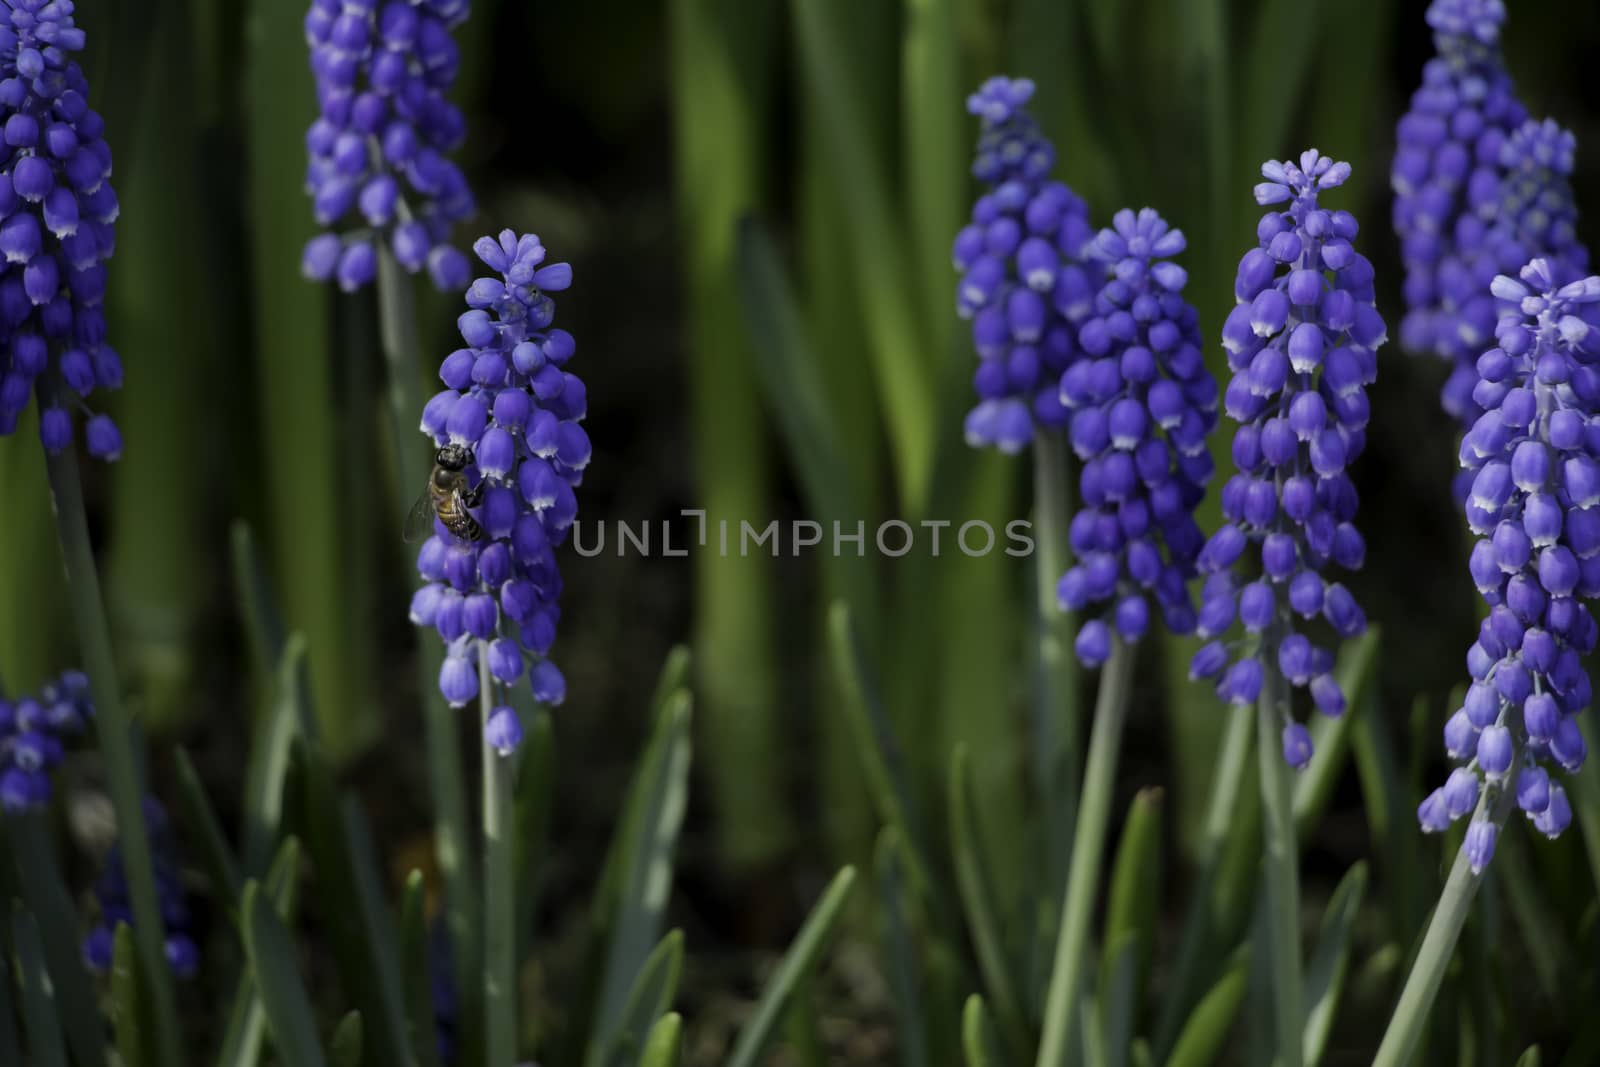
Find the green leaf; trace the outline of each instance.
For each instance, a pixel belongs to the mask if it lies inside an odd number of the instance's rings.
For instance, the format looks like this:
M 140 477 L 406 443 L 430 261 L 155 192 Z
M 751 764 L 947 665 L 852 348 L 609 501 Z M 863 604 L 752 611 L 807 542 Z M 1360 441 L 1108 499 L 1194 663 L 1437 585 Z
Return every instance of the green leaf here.
M 138 972 L 136 949 L 131 928 L 125 923 L 118 923 L 114 933 L 111 979 L 111 1016 L 115 1045 L 123 1067 L 154 1067 L 158 1060 L 148 1045 L 151 1035 L 149 1029 L 148 1004 L 144 1002 Z
M 962 224 L 967 172 L 964 97 L 954 0 L 905 0 L 903 6 L 902 73 L 902 125 L 905 135 L 904 199 L 912 225 L 915 257 L 921 272 L 921 307 L 939 341 L 933 354 L 945 361 L 959 320 L 947 313 L 952 276 L 949 251 L 954 236 Z
M 863 116 L 861 89 L 844 63 L 842 42 L 850 30 L 847 20 L 852 6 L 812 0 L 791 6 L 807 106 L 817 113 L 830 150 L 831 173 L 846 213 L 841 238 L 860 278 L 872 278 L 872 299 L 863 306 L 877 388 L 881 398 L 905 512 L 920 515 L 930 489 L 937 434 L 936 376 L 930 372 L 928 339 L 920 328 L 912 282 L 914 270 L 891 192 Z
M 653 718 L 657 721 L 680 691 L 690 689 L 692 658 L 690 649 L 684 645 L 675 645 L 668 653 L 662 664 L 652 695 L 650 706 Z
M 1002 1067 L 1008 1062 L 1000 1050 L 996 1034 L 987 1014 L 983 998 L 978 994 L 972 994 L 965 1003 L 962 1021 L 962 1045 L 968 1067 Z
M 246 774 L 243 835 L 246 870 L 257 874 L 271 854 L 281 829 L 285 804 L 284 787 L 295 737 L 315 738 L 315 729 L 306 705 L 304 662 L 307 640 L 298 632 L 289 636 L 276 667 L 272 703 L 265 713 L 257 717 Z
M 1337 886 L 1325 910 L 1317 946 L 1307 964 L 1304 981 L 1305 1026 L 1303 1036 L 1303 1054 L 1305 1065 L 1313 1067 L 1321 1061 L 1335 1017 L 1348 966 L 1354 925 L 1359 913 L 1368 878 L 1366 864 L 1359 862 L 1352 866 Z
M 437 1067 L 436 1019 L 428 954 L 429 941 L 427 925 L 424 877 L 420 871 L 412 870 L 405 883 L 400 926 L 400 959 L 411 1049 L 420 1067 Z
M 618 1039 L 630 985 L 657 940 L 672 887 L 673 854 L 687 805 L 691 754 L 689 694 L 681 691 L 672 697 L 640 772 L 637 806 L 622 828 L 627 835 L 618 868 L 620 877 L 619 904 L 608 952 L 590 1044 L 589 1065 L 599 1064 L 601 1053 Z
M 555 778 L 555 740 L 550 713 L 541 707 L 534 710 L 529 718 L 524 742 L 519 751 L 513 805 L 514 839 L 513 871 L 515 880 L 516 938 L 519 958 L 531 939 L 540 885 L 539 864 L 544 857 L 554 800 Z
M 294 945 L 272 905 L 256 881 L 246 882 L 240 909 L 245 944 L 251 968 L 262 1001 L 274 1044 L 285 1061 L 299 1067 L 323 1067 L 325 1060 L 317 1037 L 314 1014 L 297 966 Z
M 1356 715 L 1350 737 L 1351 749 L 1361 785 L 1363 804 L 1373 842 L 1381 843 L 1384 862 L 1382 872 L 1389 893 L 1384 911 L 1389 920 L 1391 937 L 1402 944 L 1413 943 L 1422 932 L 1429 908 L 1419 878 L 1419 858 L 1413 813 L 1416 803 L 1397 764 L 1384 720 L 1379 715 Z
M 952 754 L 949 791 L 951 843 L 957 883 L 986 991 L 994 1003 L 1001 1031 L 1013 1056 L 1020 1062 L 1032 1059 L 1032 1041 L 1018 993 L 1012 962 L 1008 955 L 988 874 L 989 869 L 978 835 L 978 825 L 966 745 L 957 745 Z
M 1300 101 L 1303 87 L 1309 83 L 1316 67 L 1312 61 L 1319 30 L 1318 0 L 1303 0 L 1299 3 L 1267 3 L 1261 6 L 1254 21 L 1255 30 L 1247 50 L 1241 54 L 1248 58 L 1244 68 L 1244 86 L 1240 99 L 1244 117 L 1240 147 L 1243 159 L 1251 162 L 1250 174 L 1261 159 L 1298 158 L 1300 149 L 1310 146 L 1286 143 L 1290 121 Z
M 32 914 L 19 908 L 13 915 L 13 929 L 16 956 L 15 967 L 22 998 L 22 1013 L 33 1067 L 66 1067 L 67 1060 L 55 1003 L 55 991 L 51 973 L 47 968 L 38 926 Z
M 1105 948 L 1101 963 L 1103 975 L 1112 973 L 1115 954 L 1120 951 L 1119 942 L 1124 934 L 1131 934 L 1137 941 L 1134 1000 L 1142 986 L 1141 976 L 1148 972 L 1159 920 L 1161 877 L 1161 789 L 1147 788 L 1137 793 L 1130 807 L 1112 869 L 1104 930 Z
M 765 227 L 758 220 L 742 219 L 737 230 L 738 277 L 745 320 L 755 343 L 759 381 L 812 511 L 823 516 L 860 515 L 860 503 L 867 495 L 834 429 L 828 394 L 820 377 L 819 366 L 786 269 Z
M 79 917 L 59 866 L 55 846 L 43 814 L 19 813 L 5 818 L 5 829 L 21 890 L 21 898 L 30 912 L 29 923 L 42 938 L 42 950 L 54 981 L 49 1000 L 60 1014 L 61 1027 L 75 1063 L 83 1067 L 98 1067 L 105 1062 L 101 1037 L 102 1021 L 93 984 L 82 962 L 78 933 Z
M 234 520 L 230 530 L 233 579 L 249 648 L 255 669 L 262 680 L 263 695 L 269 695 L 272 687 L 271 680 L 279 665 L 285 638 L 285 628 L 272 593 L 271 584 L 259 555 L 251 526 L 242 520 Z
M 1138 1008 L 1139 980 L 1141 965 L 1141 944 L 1151 940 L 1148 933 L 1143 936 L 1135 929 L 1125 929 L 1109 941 L 1102 968 L 1096 1022 L 1101 1036 L 1103 1055 L 1101 1062 L 1107 1067 L 1123 1067 L 1128 1061 L 1129 1049 Z
M 781 1018 L 796 985 L 815 965 L 853 887 L 856 877 L 855 868 L 846 866 L 836 875 L 815 906 L 764 989 L 752 1018 L 741 1031 L 725 1067 L 754 1067 Z
M 356 798 L 338 789 L 318 746 L 298 737 L 294 744 L 305 793 L 305 836 L 317 881 L 317 897 L 322 927 L 329 937 L 343 985 L 363 1015 L 364 1041 L 376 1061 L 398 1066 L 412 1063 L 399 982 L 399 958 L 393 917 L 382 890 L 382 882 L 362 807 Z
M 1496 876 L 1503 887 L 1527 952 L 1528 964 L 1544 998 L 1551 1003 L 1559 1002 L 1564 991 L 1563 975 L 1572 969 L 1567 937 L 1553 917 L 1562 913 L 1552 905 L 1541 886 L 1538 871 L 1526 850 L 1524 826 L 1507 826 L 1499 836 L 1497 850 L 1505 861 L 1496 867 Z M 1593 893 L 1593 887 L 1586 887 L 1588 895 Z
M 1325 810 L 1344 765 L 1350 731 L 1356 718 L 1372 713 L 1369 703 L 1373 697 L 1378 668 L 1381 628 L 1374 624 L 1359 638 L 1346 644 L 1341 651 L 1335 675 L 1347 702 L 1347 713 L 1334 718 L 1318 716 L 1312 725 L 1313 757 L 1309 766 L 1297 774 L 1294 781 L 1293 798 L 1296 838 L 1302 845 L 1312 837 L 1316 825 Z
M 1542 1062 L 1540 1048 L 1537 1044 L 1527 1048 L 1519 1057 L 1515 1063 L 1515 1067 L 1539 1067 Z
M 1199 1002 L 1182 1029 L 1167 1062 L 1167 1067 L 1200 1067 L 1217 1062 L 1216 1058 L 1223 1048 L 1245 994 L 1249 961 L 1249 953 L 1240 954 L 1223 976 Z
M 909 1067 L 925 1067 L 928 1063 L 928 1035 L 921 990 L 921 975 L 914 945 L 902 877 L 904 846 L 895 827 L 886 825 L 879 834 L 875 854 L 875 865 L 884 930 L 886 974 L 894 1003 L 898 1025 L 901 1063 Z
M 682 972 L 684 959 L 684 936 L 680 930 L 673 930 L 666 935 L 644 962 L 631 986 L 616 1030 L 607 1047 L 597 1053 L 593 1062 L 620 1067 L 635 1062 L 655 1023 L 669 1012 L 675 999 Z
M 331 1067 L 360 1067 L 362 1060 L 362 1019 L 359 1011 L 353 1010 L 345 1015 L 336 1028 L 330 1041 L 329 1060 Z
M 259 1063 L 267 1025 L 266 1015 L 251 969 L 245 968 L 240 974 L 232 1002 L 227 1026 L 217 1061 L 218 1067 L 255 1067 Z M 301 847 L 298 839 L 292 835 L 283 841 L 263 883 L 264 891 L 283 923 L 292 928 L 298 910 L 298 893 Z M 236 916 L 242 931 L 242 916 Z
M 180 746 L 173 752 L 180 802 L 192 834 L 197 835 L 215 896 L 227 902 L 230 907 L 242 891 L 242 876 L 200 779 L 186 750 Z
M 933 897 L 937 892 L 927 859 L 926 837 L 916 816 L 899 749 L 883 707 L 879 683 L 871 665 L 862 654 L 849 605 L 837 600 L 830 608 L 829 619 L 830 652 L 842 699 L 842 708 L 853 735 L 874 804 L 883 823 L 897 827 L 906 845 L 909 872 L 914 888 Z
M 680 1067 L 683 1052 L 682 1019 L 678 1013 L 668 1013 L 657 1020 L 647 1036 L 643 1052 L 639 1060 L 640 1067 Z

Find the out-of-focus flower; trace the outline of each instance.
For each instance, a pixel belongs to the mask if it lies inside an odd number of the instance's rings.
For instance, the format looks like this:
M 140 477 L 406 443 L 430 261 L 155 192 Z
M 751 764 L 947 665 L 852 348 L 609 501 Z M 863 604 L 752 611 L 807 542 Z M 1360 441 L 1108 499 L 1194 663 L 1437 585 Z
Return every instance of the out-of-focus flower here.
M 154 798 L 146 796 L 143 803 L 144 817 L 148 830 L 159 907 L 164 930 L 164 946 L 168 964 L 177 975 L 184 978 L 193 977 L 199 966 L 199 951 L 192 937 L 191 918 L 183 884 L 176 838 L 164 807 Z M 120 845 L 114 845 L 107 856 L 105 869 L 95 889 L 95 895 L 100 911 L 98 921 L 84 940 L 82 949 L 85 961 L 95 972 L 106 973 L 113 963 L 115 929 L 119 923 L 133 926 L 134 920 L 123 865 Z
M 473 541 L 454 536 L 441 521 L 418 553 L 417 568 L 427 583 L 416 592 L 411 605 L 412 622 L 435 629 L 448 646 L 439 686 L 451 706 L 461 707 L 479 696 L 484 672 L 498 695 L 525 679 L 538 702 L 558 705 L 565 696 L 565 680 L 547 654 L 556 636 L 561 580 L 554 550 L 566 538 L 578 511 L 574 492 L 591 457 L 591 446 L 580 423 L 586 413 L 586 389 L 566 367 L 576 348 L 572 335 L 552 326 L 555 305 L 549 294 L 569 288 L 573 271 L 566 263 L 548 264 L 539 237 L 506 231 L 475 244 L 477 256 L 499 276 L 475 280 L 465 294 L 470 309 L 457 322 L 466 346 L 445 357 L 439 374 L 447 388 L 427 401 L 420 426 L 440 447 L 465 448 L 472 458 L 465 472 L 471 484 L 470 512 L 482 535 Z M 504 754 L 516 749 L 522 727 L 511 707 L 497 707 L 486 726 L 486 741 Z
M 51 773 L 61 761 L 66 739 L 83 732 L 93 713 L 87 677 L 78 671 L 69 671 L 34 695 L 14 700 L 0 699 L 0 805 L 6 812 L 41 808 L 48 804 L 52 795 Z
M 109 180 L 113 164 L 101 117 L 88 106 L 88 82 L 71 55 L 84 47 L 85 33 L 73 24 L 73 4 L 60 0 L 15 0 L 0 6 L 0 274 L 0 436 L 11 434 L 41 378 L 48 383 L 48 405 L 40 410 L 40 436 L 46 449 L 56 453 L 73 442 L 75 414 L 85 420 L 85 442 L 91 454 L 110 461 L 121 455 L 122 439 L 112 419 L 86 406 L 94 391 L 120 388 L 123 376 L 121 360 L 107 342 L 102 304 L 119 205 Z
M 1036 426 L 1061 427 L 1068 421 L 1057 390 L 1060 377 L 1076 357 L 1075 328 L 1091 314 L 1095 287 L 1082 261 L 1093 234 L 1085 204 L 1065 185 L 1048 177 L 1055 162 L 1055 151 L 1024 108 L 1035 88 L 1030 80 L 995 77 L 968 99 L 968 110 L 983 122 L 972 173 L 989 188 L 975 203 L 970 220 L 954 241 L 953 260 L 962 277 L 957 289 L 957 311 L 970 321 L 979 364 L 973 380 L 979 402 L 965 420 L 966 440 L 975 447 L 993 446 L 1008 454 L 1021 451 L 1031 440 Z
M 1237 472 L 1222 489 L 1223 526 L 1209 539 L 1196 561 L 1205 581 L 1196 631 L 1209 641 L 1192 660 L 1191 677 L 1217 679 L 1218 694 L 1236 704 L 1250 704 L 1260 696 L 1266 671 L 1279 671 L 1292 687 L 1308 689 L 1314 706 L 1326 715 L 1342 714 L 1346 698 L 1331 674 L 1334 654 L 1299 631 L 1304 622 L 1322 617 L 1338 640 L 1364 632 L 1366 619 L 1347 588 L 1323 575 L 1330 565 L 1351 572 L 1364 564 L 1364 541 L 1353 523 L 1359 499 L 1346 470 L 1364 448 L 1369 409 L 1365 388 L 1376 379 L 1377 350 L 1386 340 L 1385 324 L 1374 304 L 1372 266 L 1352 245 L 1359 226 L 1351 213 L 1321 208 L 1318 195 L 1345 182 L 1351 169 L 1310 149 L 1295 162 L 1266 162 L 1254 194 L 1261 205 L 1282 205 L 1261 217 L 1257 245 L 1242 257 L 1236 277 L 1236 304 L 1221 332 L 1233 377 L 1224 394 L 1224 411 L 1240 424 L 1231 447 Z M 1284 756 L 1294 766 L 1304 766 L 1311 756 L 1310 736 L 1285 708 Z M 1246 635 L 1241 643 L 1222 640 L 1237 621 Z
M 1478 536 L 1468 568 L 1490 611 L 1466 657 L 1472 684 L 1443 731 L 1446 751 L 1463 764 L 1419 806 L 1418 817 L 1424 831 L 1441 831 L 1462 815 L 1474 816 L 1464 847 L 1475 872 L 1489 863 L 1504 807 L 1498 798 L 1511 796 L 1541 832 L 1555 838 L 1571 821 L 1571 808 L 1561 785 L 1549 776 L 1553 767 L 1575 773 L 1584 761 L 1587 749 L 1575 717 L 1590 702 L 1591 686 L 1583 662 L 1600 632 L 1586 602 L 1600 592 L 1600 421 L 1600 276 L 1560 283 L 1559 267 L 1537 259 L 1520 270 L 1520 280 L 1504 275 L 1493 280 L 1494 296 L 1513 309 L 1498 320 L 1495 345 L 1479 357 L 1473 399 L 1484 411 L 1462 442 L 1461 463 L 1474 474 L 1466 507 L 1469 524 Z
M 305 22 L 321 112 L 307 133 L 307 185 L 318 224 L 328 229 L 307 243 L 301 265 L 306 276 L 317 281 L 334 280 L 348 292 L 372 282 L 377 268 L 376 241 L 387 241 L 401 267 L 414 274 L 426 268 L 439 290 L 459 290 L 469 281 L 471 269 L 466 257 L 448 241 L 453 227 L 474 214 L 474 200 L 463 174 L 448 155 L 464 139 L 465 123 L 459 110 L 446 98 L 460 68 L 459 50 L 449 31 L 468 16 L 469 0 L 313 0 Z
M 1110 655 L 1112 626 L 1124 641 L 1135 642 L 1149 629 L 1152 596 L 1169 630 L 1185 635 L 1195 628 L 1195 614 L 1186 587 L 1204 538 L 1192 515 L 1213 470 L 1205 439 L 1217 421 L 1217 384 L 1204 367 L 1197 313 L 1181 296 L 1187 277 L 1183 268 L 1167 260 L 1185 249 L 1185 238 L 1151 209 L 1122 211 L 1091 243 L 1086 256 L 1103 281 L 1078 335 L 1079 357 L 1060 379 L 1060 401 L 1070 414 L 1070 442 L 1084 464 L 1080 481 L 1081 506 L 1069 525 L 1069 537 L 1078 561 L 1060 580 L 1057 594 L 1065 610 L 1102 611 L 1107 618 L 1089 618 L 1080 628 L 1075 650 L 1086 665 L 1097 666 Z

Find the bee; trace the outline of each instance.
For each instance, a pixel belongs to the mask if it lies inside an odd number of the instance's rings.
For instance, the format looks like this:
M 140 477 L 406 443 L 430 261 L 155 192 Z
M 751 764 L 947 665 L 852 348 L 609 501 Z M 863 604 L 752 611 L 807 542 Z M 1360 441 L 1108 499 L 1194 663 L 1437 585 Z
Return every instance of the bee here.
M 404 533 L 405 541 L 412 543 L 425 539 L 432 530 L 432 521 L 436 516 L 450 533 L 461 540 L 471 542 L 481 540 L 484 535 L 483 527 L 471 516 L 468 509 L 478 506 L 482 497 L 482 486 L 471 486 L 465 470 L 474 458 L 468 446 L 452 443 L 438 449 L 428 483 L 407 517 Z

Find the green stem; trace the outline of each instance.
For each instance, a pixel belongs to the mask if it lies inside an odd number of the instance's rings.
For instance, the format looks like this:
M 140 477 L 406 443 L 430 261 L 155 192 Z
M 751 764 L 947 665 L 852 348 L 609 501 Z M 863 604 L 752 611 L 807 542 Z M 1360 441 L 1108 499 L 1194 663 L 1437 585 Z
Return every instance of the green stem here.
M 430 788 L 434 804 L 434 840 L 436 860 L 444 882 L 446 915 L 460 990 L 471 990 L 475 986 L 478 952 L 478 893 L 468 852 L 467 806 L 456 720 L 436 689 L 441 652 L 425 639 L 418 659 Z M 379 241 L 377 282 L 381 343 L 384 350 L 396 467 L 403 491 L 401 501 L 408 503 L 406 493 L 421 491 L 430 475 L 425 438 L 417 430 L 423 404 L 420 386 L 420 350 L 413 285 L 386 245 Z
M 1211 936 L 1211 897 L 1227 838 L 1237 819 L 1237 803 L 1255 725 L 1250 709 L 1228 707 L 1229 720 L 1215 774 L 1200 845 L 1200 857 L 1189 907 L 1155 1033 L 1153 1048 L 1155 1062 L 1164 1062 L 1191 1005 L 1192 987 L 1197 981 Z
M 487 742 L 487 730 L 493 707 L 493 681 L 488 670 L 486 650 L 479 650 L 480 703 L 485 740 L 482 747 L 483 767 L 483 808 L 485 923 L 483 987 L 487 1067 L 512 1067 L 516 1060 L 516 923 L 512 840 L 512 763 Z
M 1402 1067 L 1410 1063 L 1424 1035 L 1431 1010 L 1467 918 L 1473 898 L 1485 878 L 1485 872 L 1473 873 L 1464 848 L 1458 850 L 1444 887 L 1375 1058 L 1372 1067 Z M 1514 803 L 1514 790 L 1503 786 L 1492 797 L 1489 789 L 1482 790 L 1471 821 L 1491 820 L 1499 832 Z M 1521 767 L 1522 753 L 1519 747 L 1504 781 L 1514 783 Z
M 1037 679 L 1035 690 L 1035 773 L 1045 828 L 1047 867 L 1051 886 L 1060 885 L 1065 875 L 1081 756 L 1081 730 L 1077 695 L 1078 665 L 1072 649 L 1072 618 L 1059 607 L 1056 584 L 1067 568 L 1070 551 L 1066 531 L 1071 505 L 1065 442 L 1058 431 L 1041 431 L 1035 436 L 1033 526 L 1039 547 L 1035 556 L 1036 574 Z
M 139 765 L 134 746 L 133 724 L 123 708 L 106 617 L 91 546 L 75 448 L 71 445 L 45 459 L 65 572 L 68 599 L 79 634 L 82 657 L 96 711 L 94 719 L 115 813 L 134 919 L 134 933 L 147 985 L 154 1000 L 156 1048 L 163 1064 L 182 1064 L 173 986 L 164 950 L 164 932 L 143 812 Z M 38 389 L 41 411 L 51 406 L 56 386 L 47 380 Z
M 1110 658 L 1103 667 L 1072 846 L 1072 854 L 1045 1011 L 1037 1067 L 1060 1067 L 1067 1062 L 1074 1024 L 1078 1021 L 1080 982 L 1090 955 L 1087 950 L 1088 928 L 1095 900 L 1121 740 L 1130 695 L 1134 651 L 1113 634 Z
M 1263 647 L 1264 679 L 1257 710 L 1257 753 L 1264 818 L 1263 826 L 1268 897 L 1269 964 L 1273 982 L 1278 1056 L 1277 1067 L 1301 1067 L 1303 1022 L 1301 964 L 1299 933 L 1298 857 L 1296 845 L 1290 770 L 1282 757 L 1281 716 L 1288 697 L 1283 676 L 1277 666 L 1276 642 L 1269 641 Z

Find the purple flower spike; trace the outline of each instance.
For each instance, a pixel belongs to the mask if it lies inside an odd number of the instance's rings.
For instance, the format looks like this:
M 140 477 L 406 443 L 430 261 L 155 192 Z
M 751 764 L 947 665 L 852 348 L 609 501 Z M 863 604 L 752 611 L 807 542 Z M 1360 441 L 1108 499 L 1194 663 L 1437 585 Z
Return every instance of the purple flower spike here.
M 1034 88 L 1030 81 L 995 77 L 968 99 L 968 110 L 982 120 L 982 130 L 972 171 L 989 188 L 974 205 L 970 222 L 954 239 L 953 260 L 962 277 L 957 287 L 957 314 L 970 321 L 979 363 L 972 382 L 979 401 L 964 420 L 968 444 L 1016 454 L 1028 446 L 1037 427 L 1063 427 L 1069 418 L 1056 389 L 1062 374 L 1078 357 L 1077 327 L 1092 313 L 1095 284 L 1084 256 L 1093 234 L 1085 204 L 1065 185 L 1049 178 L 1056 153 L 1025 108 Z
M 58 404 L 41 412 L 40 438 L 47 451 L 58 452 L 72 444 L 76 411 L 91 422 L 88 439 L 91 454 L 110 462 L 121 456 L 121 438 L 109 417 L 94 414 L 83 402 L 96 390 L 121 387 L 121 364 L 107 343 L 102 304 L 119 203 L 109 181 L 112 158 L 104 138 L 104 121 L 88 104 L 89 87 L 72 54 L 84 48 L 84 32 L 74 25 L 72 3 L 19 0 L 0 6 L 0 260 L 0 436 L 12 434 L 41 380 L 49 384 Z M 11 800 L 24 794 L 15 787 L 5 793 Z
M 1145 634 L 1154 605 L 1170 631 L 1187 635 L 1198 623 L 1185 583 L 1196 574 L 1196 558 L 1205 540 L 1192 514 L 1213 471 L 1205 439 L 1217 420 L 1217 386 L 1203 365 L 1197 313 L 1182 297 L 1186 273 L 1167 258 L 1184 250 L 1185 238 L 1152 210 L 1123 210 L 1089 245 L 1088 259 L 1100 286 L 1079 332 L 1081 356 L 1060 378 L 1059 400 L 1069 417 L 1069 441 L 1082 463 L 1079 506 L 1068 531 L 1077 562 L 1057 586 L 1064 609 L 1095 614 L 1083 631 L 1105 632 L 1098 615 L 1107 617 L 1123 641 L 1135 642 Z M 1107 638 L 1077 646 L 1084 665 L 1099 666 L 1109 650 Z
M 154 797 L 146 796 L 142 805 L 148 829 L 158 903 L 164 930 L 164 947 L 169 967 L 179 978 L 193 978 L 197 972 L 200 960 L 199 951 L 191 935 L 192 921 L 182 877 L 182 871 L 176 836 L 165 809 Z M 106 857 L 105 867 L 95 887 L 94 893 L 99 911 L 98 920 L 82 943 L 82 956 L 91 970 L 103 974 L 111 969 L 115 927 L 120 923 L 133 924 L 134 920 L 120 846 L 113 845 Z
M 1231 451 L 1236 471 L 1220 493 L 1224 523 L 1197 554 L 1198 571 L 1206 576 L 1198 618 L 1202 637 L 1221 638 L 1237 619 L 1244 634 L 1241 642 L 1206 646 L 1211 660 L 1225 654 L 1236 662 L 1226 671 L 1212 662 L 1193 666 L 1191 676 L 1220 677 L 1219 696 L 1243 704 L 1238 677 L 1255 678 L 1266 668 L 1279 670 L 1292 687 L 1306 690 L 1319 713 L 1336 717 L 1346 709 L 1345 695 L 1332 675 L 1333 654 L 1299 631 L 1307 621 L 1321 618 L 1334 639 L 1354 638 L 1366 630 L 1365 615 L 1346 587 L 1324 575 L 1329 568 L 1358 571 L 1365 559 L 1365 542 L 1354 525 L 1358 497 L 1346 469 L 1364 450 L 1368 405 L 1365 390 L 1376 379 L 1378 349 L 1386 340 L 1385 325 L 1374 304 L 1372 265 L 1351 244 L 1359 229 L 1353 215 L 1319 206 L 1319 194 L 1347 182 L 1351 168 L 1312 149 L 1293 161 L 1267 161 L 1253 196 L 1269 209 L 1257 227 L 1258 244 L 1240 260 L 1235 286 L 1236 305 L 1221 330 L 1232 378 L 1223 395 L 1223 408 L 1238 424 Z M 1285 708 L 1284 757 L 1298 769 L 1310 759 L 1310 737 Z
M 455 226 L 475 214 L 474 198 L 461 171 L 447 156 L 462 142 L 466 127 L 460 111 L 446 98 L 457 77 L 461 58 L 449 31 L 468 17 L 468 0 L 314 0 L 304 21 L 321 112 L 305 136 L 309 162 L 306 183 L 318 225 L 327 228 L 307 245 L 301 264 L 307 279 L 336 282 L 348 292 L 365 287 L 376 275 L 376 242 L 385 241 L 404 270 L 415 275 L 425 270 L 441 292 L 463 288 L 471 271 L 463 254 L 448 242 Z
M 554 638 L 562 583 L 555 551 L 568 535 L 578 513 L 575 492 L 592 452 L 581 425 L 587 406 L 585 386 L 567 367 L 576 347 L 571 334 L 552 327 L 556 307 L 540 281 L 566 288 L 571 283 L 571 266 L 547 263 L 547 252 L 537 237 L 506 231 L 475 243 L 477 256 L 498 275 L 464 285 L 469 309 L 457 321 L 465 346 L 444 358 L 439 375 L 447 388 L 427 402 L 421 428 L 451 457 L 462 462 L 470 488 L 461 498 L 473 524 L 451 530 L 440 521 L 419 552 L 416 566 L 425 583 L 412 599 L 412 623 L 437 630 L 448 648 L 439 688 L 450 704 L 460 707 L 481 696 L 503 706 L 507 692 L 525 679 L 537 701 L 554 706 L 565 697 L 565 680 L 546 655 Z M 520 742 L 520 720 L 502 706 L 486 725 L 485 742 L 504 755 Z M 491 692 L 480 692 L 479 656 L 487 668 Z
M 1473 394 L 1484 409 L 1463 442 L 1462 462 L 1474 485 L 1466 507 L 1470 526 L 1479 536 L 1470 570 L 1490 609 L 1466 658 L 1475 680 L 1445 732 L 1447 754 L 1468 764 L 1453 771 L 1450 783 L 1479 782 L 1488 795 L 1463 847 L 1476 871 L 1492 857 L 1497 815 L 1512 798 L 1540 832 L 1557 837 L 1571 817 L 1551 770 L 1578 771 L 1587 755 L 1575 717 L 1590 702 L 1591 686 L 1582 664 L 1600 634 L 1588 602 L 1600 593 L 1595 534 L 1600 528 L 1600 440 L 1584 432 L 1600 405 L 1600 277 L 1570 278 L 1568 264 L 1535 258 L 1514 276 L 1498 275 L 1491 290 L 1504 309 L 1493 331 L 1496 346 L 1478 356 Z M 1459 802 L 1447 807 L 1450 820 L 1472 809 Z M 1432 812 L 1419 813 L 1425 830 L 1436 829 Z

